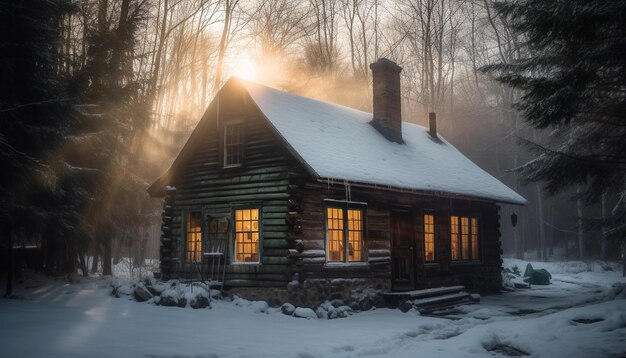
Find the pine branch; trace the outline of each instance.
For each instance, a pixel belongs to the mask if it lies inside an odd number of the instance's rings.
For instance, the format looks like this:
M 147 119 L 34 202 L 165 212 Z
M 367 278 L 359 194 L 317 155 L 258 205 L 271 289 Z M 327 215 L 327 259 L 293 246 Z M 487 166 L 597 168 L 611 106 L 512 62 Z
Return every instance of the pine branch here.
M 1 113 L 15 111 L 24 108 L 32 106 L 36 106 L 41 105 L 53 103 L 59 103 L 68 102 L 76 99 L 76 97 L 71 97 L 67 98 L 53 99 L 41 101 L 22 104 L 12 107 L 1 109 L 0 110 Z

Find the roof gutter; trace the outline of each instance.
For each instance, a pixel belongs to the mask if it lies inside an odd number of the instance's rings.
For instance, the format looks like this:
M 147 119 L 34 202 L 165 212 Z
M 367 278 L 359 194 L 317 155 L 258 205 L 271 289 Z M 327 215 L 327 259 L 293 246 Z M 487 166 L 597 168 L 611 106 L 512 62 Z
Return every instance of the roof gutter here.
M 523 206 L 527 203 L 522 203 L 504 200 L 499 200 L 467 195 L 463 195 L 459 194 L 441 191 L 430 191 L 413 189 L 409 188 L 395 187 L 387 185 L 372 184 L 372 183 L 357 182 L 349 181 L 350 186 L 355 186 L 363 188 L 381 190 L 400 193 L 407 193 L 435 197 L 441 197 L 453 199 L 468 200 L 497 203 L 509 204 L 519 206 Z M 317 182 L 325 184 L 331 182 L 343 185 L 348 182 L 344 179 L 328 178 L 318 178 Z

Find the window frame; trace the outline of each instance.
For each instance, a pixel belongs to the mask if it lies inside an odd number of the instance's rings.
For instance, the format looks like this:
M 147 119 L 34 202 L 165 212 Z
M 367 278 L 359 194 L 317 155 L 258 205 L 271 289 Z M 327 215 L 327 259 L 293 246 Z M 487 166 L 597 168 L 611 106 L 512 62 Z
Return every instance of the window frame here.
M 434 265 L 438 264 L 439 255 L 437 245 L 438 241 L 437 228 L 437 216 L 434 211 L 426 210 L 422 212 L 422 235 L 423 261 L 424 265 Z M 433 217 L 433 252 L 433 260 L 427 260 L 426 251 L 426 225 L 425 218 L 427 215 Z
M 450 254 L 450 260 L 452 264 L 457 263 L 482 262 L 482 222 L 480 214 L 449 214 L 449 224 Z M 452 243 L 452 217 L 458 217 L 457 230 L 457 241 L 459 258 L 455 259 L 453 258 Z M 468 218 L 468 254 L 469 258 L 463 258 L 463 245 L 462 218 Z M 475 258 L 472 251 L 472 237 L 474 233 L 472 226 L 472 220 L 476 220 L 477 227 L 476 246 L 477 252 Z
M 324 233 L 325 265 L 330 266 L 355 265 L 364 265 L 368 264 L 367 250 L 367 203 L 335 200 L 331 199 L 325 199 L 323 204 L 324 220 Z M 343 233 L 344 257 L 343 261 L 329 261 L 329 245 L 328 241 L 329 237 L 328 218 L 327 208 L 332 208 L 341 209 L 343 214 Z M 347 210 L 361 210 L 361 259 L 358 261 L 349 261 L 349 230 Z
M 263 233 L 263 226 L 262 207 L 259 205 L 240 205 L 232 208 L 232 217 L 231 244 L 231 249 L 229 250 L 231 254 L 231 258 L 230 263 L 233 265 L 261 265 L 263 257 L 262 255 Z M 236 237 L 237 231 L 236 224 L 237 226 L 236 212 L 239 210 L 258 210 L 258 232 L 259 236 L 258 243 L 258 261 L 253 262 L 239 261 L 237 259 Z
M 182 226 L 183 230 L 182 251 L 182 261 L 186 263 L 194 263 L 194 260 L 188 260 L 188 242 L 187 238 L 188 234 L 188 215 L 193 212 L 200 212 L 200 247 L 199 254 L 201 259 L 196 262 L 202 262 L 203 258 L 203 250 L 206 230 L 205 225 L 204 211 L 202 207 L 189 207 L 182 210 Z
M 245 165 L 246 147 L 246 130 L 245 123 L 243 119 L 239 119 L 235 120 L 231 120 L 222 124 L 221 129 L 220 153 L 221 151 L 220 160 L 222 169 L 227 169 L 240 168 Z M 228 153 L 227 148 L 227 129 L 234 126 L 241 126 L 241 155 L 240 153 L 241 158 L 240 162 L 236 164 L 227 164 L 227 157 Z

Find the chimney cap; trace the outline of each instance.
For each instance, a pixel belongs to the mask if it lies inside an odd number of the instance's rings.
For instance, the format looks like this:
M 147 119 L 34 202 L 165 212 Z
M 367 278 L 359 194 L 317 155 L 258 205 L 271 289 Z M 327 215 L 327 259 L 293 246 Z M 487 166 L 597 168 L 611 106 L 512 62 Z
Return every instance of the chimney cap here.
M 375 68 L 384 67 L 388 68 L 394 71 L 400 72 L 402 71 L 402 67 L 401 67 L 395 62 L 386 58 L 379 58 L 377 61 L 370 64 L 370 69 L 374 70 Z
M 434 138 L 437 138 L 437 132 L 436 117 L 436 113 L 434 112 L 430 112 L 429 115 L 429 131 L 430 135 Z

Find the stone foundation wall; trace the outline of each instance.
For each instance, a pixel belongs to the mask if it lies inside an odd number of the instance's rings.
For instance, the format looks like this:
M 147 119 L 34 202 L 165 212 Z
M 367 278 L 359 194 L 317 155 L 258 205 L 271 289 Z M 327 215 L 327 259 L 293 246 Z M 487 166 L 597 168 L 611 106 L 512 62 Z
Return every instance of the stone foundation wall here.
M 372 289 L 386 292 L 390 290 L 390 284 L 389 280 L 383 279 L 309 279 L 298 285 L 292 285 L 288 288 L 241 287 L 237 287 L 228 289 L 228 293 L 250 300 L 262 300 L 275 307 L 287 302 L 299 307 L 306 307 L 314 309 L 322 303 L 326 301 L 341 300 L 346 305 L 352 305 L 356 303 L 356 296 L 365 291 Z

